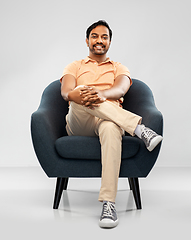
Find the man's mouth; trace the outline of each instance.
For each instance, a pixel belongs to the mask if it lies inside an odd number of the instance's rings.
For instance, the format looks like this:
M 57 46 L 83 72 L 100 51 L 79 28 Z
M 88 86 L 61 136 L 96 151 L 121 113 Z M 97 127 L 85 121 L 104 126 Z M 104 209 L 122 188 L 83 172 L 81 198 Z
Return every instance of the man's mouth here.
M 105 46 L 103 45 L 94 45 L 94 49 L 95 48 L 99 50 L 103 49 Z

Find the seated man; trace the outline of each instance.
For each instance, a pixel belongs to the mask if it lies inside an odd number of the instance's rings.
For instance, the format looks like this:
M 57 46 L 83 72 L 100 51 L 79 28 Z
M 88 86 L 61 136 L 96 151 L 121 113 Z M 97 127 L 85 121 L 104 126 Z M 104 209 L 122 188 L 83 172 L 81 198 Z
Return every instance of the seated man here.
M 124 66 L 118 62 L 114 62 L 105 56 L 110 46 L 112 36 L 112 32 L 108 24 L 104 21 L 98 21 L 90 26 L 86 32 L 86 42 L 89 49 L 89 56 L 82 60 L 73 62 L 65 68 L 61 80 L 61 93 L 64 99 L 70 102 L 69 111 L 66 117 L 66 128 L 68 135 L 95 136 L 99 136 L 101 147 L 102 176 L 101 187 L 99 195 L 99 201 L 103 203 L 103 208 L 99 222 L 100 227 L 105 227 L 109 228 L 117 226 L 118 222 L 115 206 L 115 200 L 117 192 L 118 179 L 121 161 L 121 146 L 122 136 L 125 131 L 133 136 L 136 135 L 145 142 L 147 149 L 151 151 L 162 141 L 162 137 L 150 129 L 141 124 L 142 117 L 123 109 L 120 104 L 123 100 L 123 96 L 126 94 L 132 83 L 130 76 L 129 70 Z

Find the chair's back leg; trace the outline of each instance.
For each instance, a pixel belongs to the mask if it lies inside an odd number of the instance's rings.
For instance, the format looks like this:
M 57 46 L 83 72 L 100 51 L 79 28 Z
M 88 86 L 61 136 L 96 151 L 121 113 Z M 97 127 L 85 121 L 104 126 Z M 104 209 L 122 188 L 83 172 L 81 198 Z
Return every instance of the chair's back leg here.
M 130 177 L 129 179 L 128 177 L 129 187 L 130 185 L 130 190 L 132 190 L 131 181 Z
M 67 190 L 68 182 L 69 178 L 64 178 L 63 190 Z

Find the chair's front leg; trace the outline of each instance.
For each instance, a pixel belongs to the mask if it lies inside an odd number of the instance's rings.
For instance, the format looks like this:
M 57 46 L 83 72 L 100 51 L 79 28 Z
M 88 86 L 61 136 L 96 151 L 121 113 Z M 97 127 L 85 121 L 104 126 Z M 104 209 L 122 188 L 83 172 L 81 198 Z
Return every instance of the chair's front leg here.
M 58 209 L 58 208 L 60 201 L 63 190 L 66 190 L 67 189 L 68 179 L 69 178 L 57 178 L 57 180 L 55 194 L 53 208 L 54 209 Z
M 128 178 L 129 182 L 130 188 L 133 192 L 133 194 L 135 201 L 137 209 L 142 209 L 141 202 L 141 198 L 140 194 L 139 183 L 138 178 Z

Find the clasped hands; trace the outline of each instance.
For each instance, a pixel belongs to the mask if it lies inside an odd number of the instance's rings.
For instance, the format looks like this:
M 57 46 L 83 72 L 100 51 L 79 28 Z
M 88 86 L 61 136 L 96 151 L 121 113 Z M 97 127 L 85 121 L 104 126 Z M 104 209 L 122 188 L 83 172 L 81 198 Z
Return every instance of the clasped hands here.
M 85 106 L 86 107 L 91 108 L 89 109 L 94 109 L 95 107 L 99 107 L 99 104 L 105 101 L 107 99 L 104 96 L 102 91 L 94 87 L 86 86 L 81 86 L 83 87 L 79 87 L 73 90 L 73 94 L 72 94 L 74 98 L 73 100 L 77 103 Z

